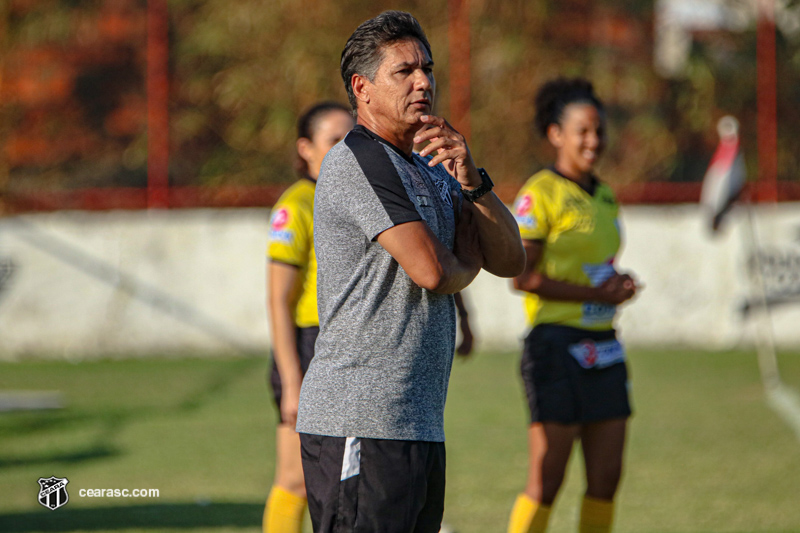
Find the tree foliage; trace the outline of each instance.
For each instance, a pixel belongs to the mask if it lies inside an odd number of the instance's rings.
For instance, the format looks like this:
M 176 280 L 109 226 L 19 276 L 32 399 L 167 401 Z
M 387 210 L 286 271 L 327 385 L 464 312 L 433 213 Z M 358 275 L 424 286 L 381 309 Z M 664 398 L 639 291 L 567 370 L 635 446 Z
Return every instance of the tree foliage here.
M 495 181 L 515 185 L 552 160 L 552 151 L 533 131 L 533 98 L 539 85 L 557 75 L 590 77 L 608 109 L 610 144 L 599 171 L 612 185 L 646 181 L 699 181 L 716 143 L 715 123 L 722 114 L 734 114 L 742 122 L 743 142 L 754 177 L 756 156 L 756 95 L 755 26 L 739 33 L 715 32 L 696 36 L 685 73 L 674 81 L 660 78 L 653 69 L 653 5 L 641 0 L 471 0 L 472 92 L 472 151 L 481 165 L 489 168 Z M 449 103 L 447 0 L 391 2 L 387 0 L 170 0 L 171 93 L 170 98 L 170 180 L 175 185 L 265 184 L 291 181 L 296 115 L 320 98 L 347 101 L 337 65 L 344 42 L 359 23 L 389 8 L 412 11 L 425 28 L 433 47 L 438 87 L 437 110 L 446 116 Z M 146 0 L 9 0 L 0 11 L 4 24 L 0 120 L 0 140 L 8 187 L 144 186 L 146 179 Z M 800 48 L 797 42 L 778 34 L 779 177 L 797 180 L 800 155 L 796 124 L 800 123 Z

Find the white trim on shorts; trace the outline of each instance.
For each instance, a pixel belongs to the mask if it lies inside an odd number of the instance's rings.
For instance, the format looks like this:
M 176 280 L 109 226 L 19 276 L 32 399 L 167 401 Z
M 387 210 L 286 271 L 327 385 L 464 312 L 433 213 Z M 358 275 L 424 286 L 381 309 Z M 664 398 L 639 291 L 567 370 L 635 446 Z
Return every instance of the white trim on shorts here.
M 360 458 L 361 442 L 359 438 L 355 437 L 346 437 L 345 446 L 340 481 L 343 481 L 360 474 Z

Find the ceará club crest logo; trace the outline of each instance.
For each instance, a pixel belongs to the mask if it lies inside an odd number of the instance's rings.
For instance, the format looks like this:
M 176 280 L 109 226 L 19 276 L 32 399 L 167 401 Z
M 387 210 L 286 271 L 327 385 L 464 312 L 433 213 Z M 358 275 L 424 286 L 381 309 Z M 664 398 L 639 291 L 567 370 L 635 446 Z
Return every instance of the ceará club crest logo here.
M 66 504 L 69 500 L 69 496 L 65 487 L 69 482 L 67 478 L 59 478 L 54 476 L 49 478 L 39 478 L 38 482 L 40 486 L 38 500 L 41 505 L 51 510 L 54 510 Z
M 284 228 L 288 223 L 290 218 L 289 211 L 285 208 L 280 208 L 272 217 L 271 225 L 273 230 L 280 230 Z

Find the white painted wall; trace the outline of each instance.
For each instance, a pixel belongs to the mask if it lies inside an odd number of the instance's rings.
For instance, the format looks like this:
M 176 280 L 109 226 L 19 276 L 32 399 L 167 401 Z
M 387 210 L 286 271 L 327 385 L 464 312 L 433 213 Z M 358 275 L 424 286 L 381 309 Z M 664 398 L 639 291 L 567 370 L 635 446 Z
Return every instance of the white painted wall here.
M 0 358 L 17 359 L 29 356 L 77 359 L 131 354 L 212 353 L 267 349 L 269 342 L 265 311 L 265 261 L 268 209 L 85 213 L 67 212 L 21 216 L 0 220 L 0 266 L 13 265 L 13 272 L 0 289 Z M 618 325 L 629 346 L 673 345 L 717 349 L 752 344 L 751 322 L 742 320 L 738 309 L 749 293 L 746 258 L 744 209 L 733 213 L 723 234 L 712 238 L 697 205 L 667 207 L 625 206 L 622 213 L 626 241 L 618 268 L 633 271 L 646 287 L 634 301 L 624 306 Z M 521 298 L 510 289 L 510 282 L 482 273 L 466 293 L 479 349 L 518 350 L 525 327 Z M 769 279 L 783 295 L 800 290 L 800 204 L 785 204 L 759 209 L 756 216 L 763 250 L 791 264 Z M 773 309 L 774 334 L 780 347 L 800 348 L 800 300 Z
M 752 297 L 753 287 L 747 266 L 753 252 L 753 242 L 749 235 L 752 227 L 761 253 L 774 257 L 800 257 L 800 204 L 781 204 L 752 210 L 752 226 L 745 207 L 734 210 L 720 234 L 712 235 L 707 220 L 697 206 L 655 207 L 625 206 L 623 217 L 627 242 L 620 258 L 620 265 L 637 273 L 646 287 L 635 301 L 624 308 L 619 324 L 628 343 L 642 345 L 666 344 L 718 349 L 754 344 L 754 318 L 745 319 L 741 312 L 742 305 Z M 800 347 L 800 260 L 792 268 L 776 272 L 780 277 L 767 276 L 769 292 L 782 294 L 794 301 L 771 310 L 776 342 L 783 347 Z
M 267 210 L 196 210 L 188 211 L 122 212 L 95 213 L 69 212 L 25 216 L 3 220 L 0 226 L 0 258 L 10 258 L 16 268 L 0 295 L 0 352 L 8 358 L 45 354 L 74 358 L 171 351 L 204 352 L 261 349 L 268 345 L 264 300 Z

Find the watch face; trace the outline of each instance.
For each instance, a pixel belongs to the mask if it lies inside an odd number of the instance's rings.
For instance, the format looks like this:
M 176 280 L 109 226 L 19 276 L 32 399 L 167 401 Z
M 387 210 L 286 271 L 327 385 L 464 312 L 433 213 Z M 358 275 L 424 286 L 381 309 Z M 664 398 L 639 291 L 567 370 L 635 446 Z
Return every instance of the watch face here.
M 479 168 L 479 175 L 480 173 L 482 179 L 483 185 L 487 185 L 491 188 L 494 185 L 490 177 L 484 168 Z

